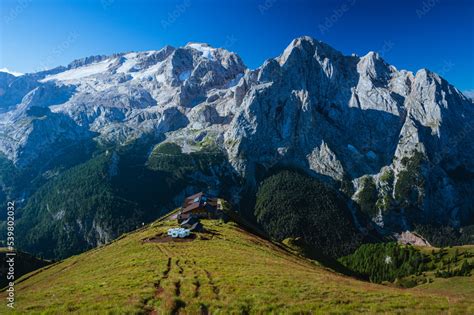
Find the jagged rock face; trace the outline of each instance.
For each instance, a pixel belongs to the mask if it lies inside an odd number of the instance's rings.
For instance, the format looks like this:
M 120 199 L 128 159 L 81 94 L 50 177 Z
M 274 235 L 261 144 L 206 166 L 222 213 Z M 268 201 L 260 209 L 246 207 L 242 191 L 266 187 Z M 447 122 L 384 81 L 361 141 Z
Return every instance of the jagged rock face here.
M 0 122 L 0 127 L 3 131 L 3 137 L 8 137 L 8 141 L 0 141 L 0 151 L 11 154 L 9 157 L 16 161 L 18 167 L 27 166 L 40 158 L 46 158 L 48 152 L 53 152 L 58 155 L 75 144 L 93 136 L 92 132 L 75 124 L 71 118 L 63 114 L 52 113 L 49 108 L 31 107 L 19 113 L 15 112 L 15 116 L 8 117 L 4 120 Z M 10 124 L 14 120 L 13 128 Z M 48 162 L 44 159 L 42 163 Z
M 396 181 L 404 167 L 401 162 L 403 158 L 413 156 L 415 152 L 421 152 L 427 157 L 421 169 L 425 178 L 421 195 L 420 207 L 425 213 L 419 216 L 454 225 L 460 225 L 460 217 L 472 214 L 472 197 L 461 197 L 461 191 L 472 190 L 472 181 L 456 180 L 449 173 L 457 169 L 472 175 L 474 168 L 472 162 L 473 150 L 472 143 L 474 116 L 472 104 L 457 90 L 437 75 L 426 70 L 421 70 L 415 75 L 406 71 L 399 71 L 385 63 L 377 54 L 372 52 L 361 58 L 344 56 L 326 45 L 310 38 L 300 38 L 293 41 L 281 56 L 268 61 L 253 73 L 255 79 L 244 98 L 242 104 L 226 133 L 226 146 L 232 163 L 251 181 L 256 165 L 270 166 L 280 164 L 295 165 L 328 179 L 342 180 L 345 175 L 353 178 L 356 189 L 361 190 L 359 178 L 365 175 L 374 176 L 378 190 L 382 185 L 378 175 L 384 167 L 394 170 Z M 403 214 L 381 213 L 381 221 L 398 228 L 407 228 L 407 220 Z M 395 198 L 396 192 L 392 187 L 388 194 Z M 251 82 L 251 75 L 247 74 L 246 79 Z
M 120 144 L 150 134 L 159 141 L 166 140 L 181 144 L 184 153 L 194 149 L 192 145 L 208 136 L 225 150 L 232 165 L 251 186 L 255 184 L 255 169 L 281 165 L 297 166 L 332 183 L 350 178 L 357 190 L 353 197 L 356 201 L 361 190 L 362 176 L 371 176 L 382 196 L 396 200 L 398 179 L 407 167 L 403 160 L 420 151 L 426 159 L 419 168 L 425 180 L 419 191 L 422 216 L 459 226 L 472 210 L 473 189 L 474 115 L 472 102 L 442 78 L 426 69 L 415 74 L 389 65 L 373 51 L 362 57 L 345 56 L 328 45 L 308 37 L 301 37 L 293 41 L 279 57 L 267 60 L 259 69 L 249 70 L 235 53 L 193 42 L 181 48 L 165 47 L 161 50 L 89 57 L 49 71 L 16 77 L 0 74 L 0 150 L 19 167 L 27 165 L 43 154 L 54 152 L 62 143 L 84 139 Z M 375 219 L 378 225 L 406 227 L 407 222 L 403 212 L 379 211 Z M 394 182 L 387 186 L 381 178 L 390 169 L 394 174 Z M 467 178 L 458 174 L 468 174 Z
M 294 41 L 279 58 L 266 62 L 258 72 L 258 77 L 252 89 L 246 96 L 243 107 L 234 120 L 227 135 L 227 139 L 234 139 L 233 145 L 229 147 L 233 157 L 247 156 L 247 152 L 254 152 L 260 147 L 257 154 L 258 163 L 277 162 L 283 160 L 289 160 L 310 168 L 321 174 L 340 179 L 345 171 L 354 177 L 373 172 L 390 161 L 398 141 L 397 137 L 402 126 L 404 111 L 402 97 L 397 97 L 387 88 L 381 88 L 382 84 L 388 85 L 393 69 L 387 65 L 373 52 L 360 59 L 344 56 L 326 45 L 307 38 L 302 38 Z M 315 161 L 312 154 L 315 149 L 328 152 L 337 152 L 337 158 L 332 154 L 323 155 Z M 316 166 L 315 163 L 332 165 L 336 168 Z

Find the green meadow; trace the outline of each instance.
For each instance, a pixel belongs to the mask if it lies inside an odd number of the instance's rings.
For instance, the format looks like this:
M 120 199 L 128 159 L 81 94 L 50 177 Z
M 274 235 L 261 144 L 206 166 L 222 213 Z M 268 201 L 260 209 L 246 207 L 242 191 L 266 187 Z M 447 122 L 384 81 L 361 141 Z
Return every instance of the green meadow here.
M 250 233 L 234 222 L 225 223 L 219 220 L 204 220 L 205 233 L 195 233 L 195 239 L 188 241 L 170 241 L 163 236 L 167 229 L 176 226 L 175 221 L 159 220 L 131 233 L 126 234 L 111 243 L 27 274 L 17 281 L 15 312 L 19 314 L 62 314 L 66 313 L 89 314 L 218 314 L 305 313 L 321 314 L 334 313 L 415 313 L 474 314 L 474 277 L 461 277 L 441 279 L 410 289 L 403 289 L 360 281 L 340 274 L 293 253 L 280 244 L 274 243 Z M 3 302 L 0 307 L 0 314 L 12 313 Z M 4 302 L 6 293 L 2 292 L 0 297 Z

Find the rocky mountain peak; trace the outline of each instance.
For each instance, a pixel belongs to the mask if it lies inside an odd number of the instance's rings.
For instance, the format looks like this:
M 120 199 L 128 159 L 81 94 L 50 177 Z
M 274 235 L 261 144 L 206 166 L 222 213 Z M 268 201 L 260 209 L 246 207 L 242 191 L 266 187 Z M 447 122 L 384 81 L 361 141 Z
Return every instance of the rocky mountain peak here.
M 361 58 L 357 66 L 358 72 L 363 76 L 367 76 L 372 80 L 382 82 L 386 84 L 387 80 L 389 80 L 394 69 L 383 60 L 378 53 L 371 51 Z
M 294 60 L 295 63 L 315 59 L 322 61 L 326 59 L 335 59 L 343 55 L 341 53 L 330 46 L 322 42 L 308 36 L 303 36 L 293 40 L 286 48 L 280 57 L 277 58 L 280 65 L 282 66 L 288 63 L 293 63 L 292 58 L 296 58 Z

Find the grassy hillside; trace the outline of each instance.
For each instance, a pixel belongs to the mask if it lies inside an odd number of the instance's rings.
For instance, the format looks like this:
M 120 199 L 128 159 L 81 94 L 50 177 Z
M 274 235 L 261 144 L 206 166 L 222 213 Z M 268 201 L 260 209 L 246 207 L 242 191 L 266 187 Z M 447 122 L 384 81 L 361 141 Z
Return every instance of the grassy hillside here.
M 174 221 L 156 222 L 126 235 L 107 245 L 67 259 L 24 276 L 16 285 L 16 312 L 23 314 L 76 312 L 84 314 L 109 312 L 116 313 L 139 313 L 146 314 L 179 313 L 195 314 L 200 312 L 227 313 L 296 312 L 310 311 L 315 313 L 340 312 L 386 312 L 390 313 L 411 312 L 435 313 L 439 312 L 474 313 L 472 304 L 473 292 L 468 290 L 458 295 L 453 292 L 447 293 L 434 287 L 426 289 L 405 290 L 367 283 L 336 274 L 310 261 L 292 254 L 281 247 L 247 232 L 232 222 L 211 221 L 205 220 L 204 224 L 208 232 L 197 234 L 194 240 L 185 242 L 166 242 L 159 237 L 168 227 L 176 225 Z M 0 304 L 0 313 L 7 313 L 5 303 Z M 474 284 L 473 278 L 466 278 L 467 284 Z M 0 299 L 6 298 L 3 291 Z
M 434 282 L 421 285 L 412 290 L 415 291 L 432 294 L 442 295 L 454 300 L 462 299 L 463 300 L 472 300 L 474 295 L 474 277 L 472 276 L 470 277 L 457 277 L 438 279 Z M 468 312 L 472 314 L 472 305 Z

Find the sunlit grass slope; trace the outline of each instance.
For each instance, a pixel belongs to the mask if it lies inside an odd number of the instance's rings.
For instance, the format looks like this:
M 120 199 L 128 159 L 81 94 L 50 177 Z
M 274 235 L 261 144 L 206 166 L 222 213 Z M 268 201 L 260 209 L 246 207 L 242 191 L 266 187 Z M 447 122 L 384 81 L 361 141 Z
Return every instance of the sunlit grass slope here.
M 178 313 L 188 314 L 211 313 L 299 313 L 303 312 L 322 313 L 334 312 L 391 313 L 473 313 L 472 301 L 473 291 L 468 289 L 464 295 L 458 295 L 454 298 L 442 290 L 431 288 L 426 292 L 422 289 L 404 290 L 367 283 L 342 276 L 288 252 L 281 247 L 247 232 L 233 223 L 205 220 L 204 224 L 209 233 L 199 233 L 194 241 L 156 243 L 143 241 L 165 231 L 170 226 L 175 226 L 175 221 L 157 222 L 127 235 L 108 245 L 65 260 L 24 276 L 16 285 L 16 312 L 23 314 L 77 312 L 82 314 L 101 313 L 132 313 L 155 314 Z M 5 303 L 1 303 L 0 314 L 8 313 Z M 472 278 L 462 279 L 472 284 Z M 4 291 L 0 298 L 5 299 Z

